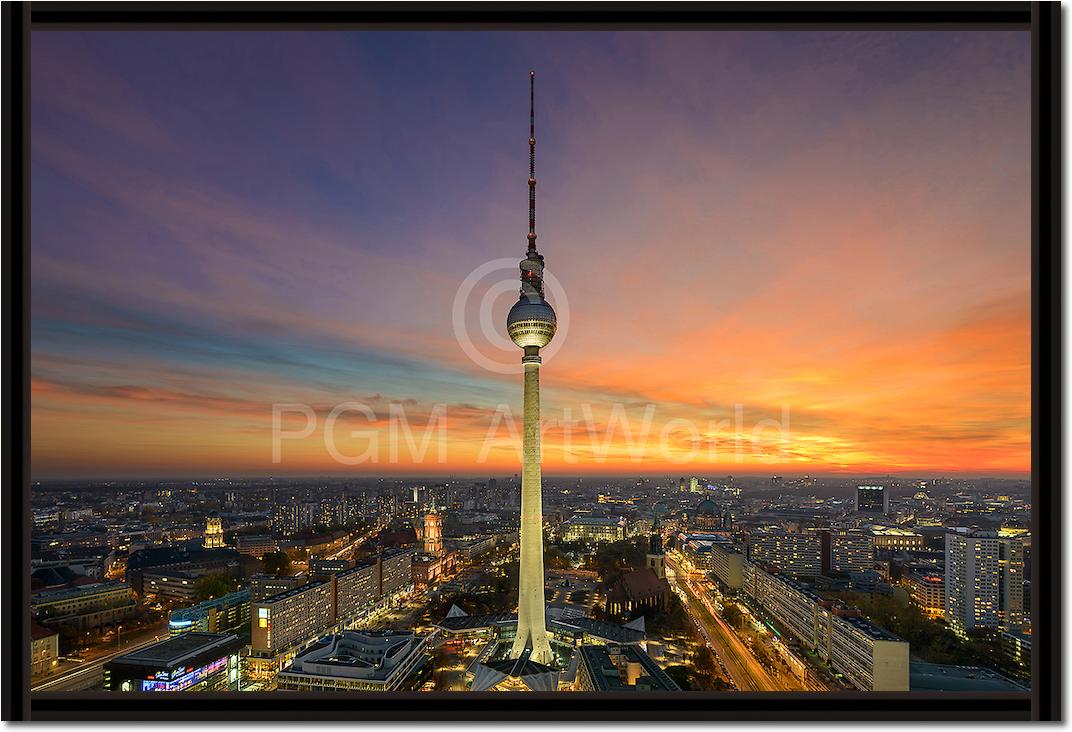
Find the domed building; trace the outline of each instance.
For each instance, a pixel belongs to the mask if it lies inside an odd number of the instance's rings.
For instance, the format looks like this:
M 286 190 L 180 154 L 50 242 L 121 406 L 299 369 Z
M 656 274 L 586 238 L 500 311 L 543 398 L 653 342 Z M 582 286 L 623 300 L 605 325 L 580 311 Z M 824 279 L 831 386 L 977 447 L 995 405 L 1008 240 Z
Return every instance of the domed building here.
M 698 530 L 713 530 L 722 528 L 722 518 L 719 508 L 715 502 L 709 499 L 704 499 L 697 506 L 693 513 L 693 519 L 690 523 L 692 528 Z

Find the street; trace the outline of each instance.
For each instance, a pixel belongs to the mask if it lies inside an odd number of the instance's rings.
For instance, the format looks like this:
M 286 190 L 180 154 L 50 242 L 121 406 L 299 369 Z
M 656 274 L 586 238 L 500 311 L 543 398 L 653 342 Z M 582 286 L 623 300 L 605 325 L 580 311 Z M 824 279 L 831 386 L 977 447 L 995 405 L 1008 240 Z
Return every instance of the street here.
M 40 678 L 32 684 L 31 691 L 67 691 L 100 689 L 103 676 L 103 665 L 112 658 L 152 644 L 168 637 L 168 627 L 166 620 L 162 624 L 138 630 L 122 636 L 122 641 L 118 644 L 102 645 L 89 649 L 86 653 L 86 659 L 80 663 L 68 661 L 63 663 L 50 675 Z
M 689 613 L 697 623 L 702 633 L 724 665 L 731 678 L 740 691 L 773 691 L 802 690 L 790 675 L 774 676 L 768 672 L 734 632 L 716 612 L 704 602 L 692 586 L 686 574 L 680 570 L 671 558 L 667 557 L 667 578 L 684 603 Z

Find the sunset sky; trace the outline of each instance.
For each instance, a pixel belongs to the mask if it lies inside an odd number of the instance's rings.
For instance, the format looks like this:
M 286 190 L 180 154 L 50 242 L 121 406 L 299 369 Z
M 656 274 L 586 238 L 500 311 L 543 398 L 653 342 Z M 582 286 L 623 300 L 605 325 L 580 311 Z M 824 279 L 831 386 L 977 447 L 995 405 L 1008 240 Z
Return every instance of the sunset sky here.
M 546 473 L 945 473 L 1024 475 L 1030 464 L 1030 73 L 1028 32 L 904 32 L 428 33 L 34 32 L 32 40 L 32 466 L 34 478 L 93 476 L 448 473 L 485 475 L 517 471 L 520 458 L 505 410 L 520 415 L 521 374 L 490 372 L 465 354 L 452 327 L 455 296 L 467 275 L 489 261 L 523 257 L 527 222 L 528 69 L 537 69 L 538 246 L 569 299 L 554 304 L 564 324 L 542 371 Z M 478 325 L 482 297 L 502 340 L 517 270 L 482 277 L 462 313 L 467 334 L 489 359 L 519 368 L 520 350 L 487 341 Z M 280 441 L 280 463 L 273 462 L 273 403 L 308 404 L 317 421 L 309 437 Z M 374 416 L 347 410 L 334 430 L 338 453 L 376 455 L 352 466 L 334 461 L 323 436 L 327 414 L 344 401 L 365 404 Z M 414 443 L 391 427 L 391 406 L 408 420 Z M 297 432 L 307 419 L 291 409 L 280 424 Z

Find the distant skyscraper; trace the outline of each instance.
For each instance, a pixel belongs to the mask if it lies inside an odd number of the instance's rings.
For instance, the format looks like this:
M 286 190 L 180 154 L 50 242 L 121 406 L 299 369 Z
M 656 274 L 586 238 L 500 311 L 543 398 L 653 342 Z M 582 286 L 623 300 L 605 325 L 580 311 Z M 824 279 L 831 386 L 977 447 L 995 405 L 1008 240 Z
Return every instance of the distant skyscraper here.
M 527 256 L 520 264 L 521 286 L 520 297 L 508 314 L 507 329 L 513 342 L 524 349 L 523 460 L 521 495 L 519 602 L 517 635 L 511 653 L 515 659 L 531 646 L 530 660 L 549 665 L 553 657 L 546 628 L 544 588 L 540 423 L 539 368 L 542 361 L 538 351 L 549 343 L 555 334 L 557 323 L 555 312 L 544 298 L 543 276 L 544 258 L 537 252 L 535 226 L 535 201 L 534 72 L 530 72 L 530 127 L 529 226 Z
M 222 526 L 222 520 L 217 514 L 213 513 L 206 518 L 206 526 L 204 534 L 203 544 L 204 548 L 214 549 L 224 547 L 224 536 Z
M 856 510 L 860 512 L 882 514 L 888 513 L 889 507 L 889 497 L 887 489 L 882 486 L 858 486 L 856 493 Z
M 687 488 L 685 478 L 681 477 L 679 480 L 678 485 L 679 492 L 686 492 Z
M 946 533 L 945 582 L 945 618 L 954 631 L 961 635 L 976 627 L 1000 628 L 1006 630 L 1018 628 L 1024 623 L 1023 601 L 1024 577 L 1023 544 L 1018 538 L 999 538 L 995 532 L 976 532 L 969 535 Z

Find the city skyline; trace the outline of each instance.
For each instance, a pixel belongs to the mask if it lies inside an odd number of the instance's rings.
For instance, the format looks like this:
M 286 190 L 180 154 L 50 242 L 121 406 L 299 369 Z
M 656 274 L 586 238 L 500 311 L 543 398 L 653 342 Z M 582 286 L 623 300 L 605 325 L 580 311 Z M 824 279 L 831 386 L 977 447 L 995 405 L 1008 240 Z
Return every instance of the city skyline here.
M 450 303 L 466 274 L 523 238 L 519 75 L 540 67 L 548 105 L 542 149 L 541 234 L 555 244 L 554 268 L 577 317 L 543 385 L 545 417 L 592 412 L 570 464 L 554 422 L 543 433 L 546 474 L 945 474 L 1026 476 L 1030 466 L 1028 172 L 1028 33 L 876 33 L 567 34 L 54 34 L 33 36 L 31 446 L 34 478 L 161 475 L 496 474 L 517 472 L 517 446 L 504 428 L 483 462 L 476 460 L 500 404 L 521 415 L 514 376 L 486 372 L 468 359 L 450 333 Z M 321 419 L 333 406 L 351 399 L 372 405 L 386 451 L 388 405 L 400 404 L 419 433 L 438 403 L 447 404 L 447 462 L 336 464 L 320 439 L 287 443 L 283 462 L 271 463 L 272 403 L 308 403 Z M 675 419 L 705 427 L 744 405 L 745 430 L 790 408 L 791 452 L 783 462 L 723 459 L 675 463 L 654 451 L 635 463 L 620 428 L 597 461 L 588 434 L 606 435 L 614 403 L 634 420 L 655 404 L 654 433 Z M 670 455 L 683 455 L 691 439 L 671 434 Z M 736 438 L 731 434 L 700 434 L 707 443 Z

